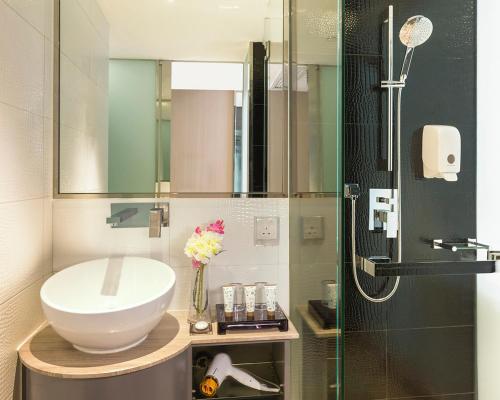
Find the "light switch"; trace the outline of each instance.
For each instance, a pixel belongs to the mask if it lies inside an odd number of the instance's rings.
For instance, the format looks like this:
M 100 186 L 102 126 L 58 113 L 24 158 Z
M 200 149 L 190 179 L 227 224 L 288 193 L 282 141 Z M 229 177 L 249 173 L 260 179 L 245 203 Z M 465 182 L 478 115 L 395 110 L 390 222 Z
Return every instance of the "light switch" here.
M 303 240 L 320 240 L 324 239 L 324 217 L 320 216 L 313 216 L 309 217 L 302 217 L 302 236 Z
M 255 244 L 257 245 L 274 246 L 279 244 L 279 217 L 255 217 L 255 222 L 254 226 L 255 232 Z

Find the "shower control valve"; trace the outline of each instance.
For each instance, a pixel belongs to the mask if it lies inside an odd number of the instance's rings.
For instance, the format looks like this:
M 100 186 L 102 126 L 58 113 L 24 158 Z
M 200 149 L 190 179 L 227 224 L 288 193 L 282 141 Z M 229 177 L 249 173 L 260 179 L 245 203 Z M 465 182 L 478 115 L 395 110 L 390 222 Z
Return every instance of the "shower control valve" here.
M 370 189 L 369 230 L 372 231 L 387 231 L 387 238 L 396 238 L 398 234 L 398 189 Z

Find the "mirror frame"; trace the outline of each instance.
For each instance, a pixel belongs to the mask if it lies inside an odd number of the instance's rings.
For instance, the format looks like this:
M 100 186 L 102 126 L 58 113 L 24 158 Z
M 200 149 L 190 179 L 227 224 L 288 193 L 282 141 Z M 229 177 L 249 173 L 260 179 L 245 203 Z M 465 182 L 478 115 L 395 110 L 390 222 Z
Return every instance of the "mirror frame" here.
M 54 199 L 88 199 L 111 198 L 288 198 L 290 193 L 290 168 L 289 164 L 290 156 L 290 133 L 291 93 L 290 89 L 292 82 L 291 74 L 287 72 L 287 87 L 282 90 L 286 92 L 284 104 L 286 111 L 286 117 L 284 121 L 283 165 L 282 192 L 227 192 L 223 193 L 213 192 L 163 192 L 135 193 L 60 193 L 60 186 L 60 71 L 61 31 L 60 26 L 60 6 L 61 0 L 54 0 L 54 44 L 53 67 L 53 184 L 52 190 Z M 290 7 L 289 0 L 283 0 L 283 68 L 287 71 L 291 62 L 291 45 L 290 40 L 291 34 L 290 29 L 291 25 L 288 20 Z

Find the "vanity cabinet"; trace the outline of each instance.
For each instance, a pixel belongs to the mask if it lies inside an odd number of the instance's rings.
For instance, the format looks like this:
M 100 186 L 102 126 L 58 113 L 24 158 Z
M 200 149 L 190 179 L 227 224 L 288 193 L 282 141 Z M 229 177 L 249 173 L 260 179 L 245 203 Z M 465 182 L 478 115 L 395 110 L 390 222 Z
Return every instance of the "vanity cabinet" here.
M 236 399 L 283 400 L 288 399 L 289 377 L 289 342 L 247 343 L 226 345 L 194 346 L 173 358 L 153 367 L 132 373 L 112 377 L 85 379 L 63 379 L 40 374 L 25 368 L 23 379 L 24 392 L 23 400 L 67 400 L 69 392 L 72 400 L 135 400 L 139 399 L 156 400 L 200 400 L 206 398 L 198 392 L 199 383 L 204 376 L 208 365 L 204 360 L 211 360 L 217 353 L 224 352 L 230 356 L 233 364 L 267 381 L 281 386 L 281 393 L 267 393 L 248 388 L 238 383 L 231 378 L 226 379 L 220 389 L 217 398 L 222 399 Z
M 47 376 L 24 368 L 23 387 L 24 385 L 23 400 L 136 400 L 140 399 L 147 400 L 171 400 L 190 399 L 190 365 L 188 352 L 185 352 L 163 363 L 153 367 L 132 373 L 112 377 L 83 379 L 65 379 Z
M 79 352 L 54 332 L 50 326 L 44 326 L 18 350 L 22 365 L 22 400 L 185 400 L 196 400 L 204 398 L 197 389 L 209 363 L 216 354 L 223 352 L 231 356 L 232 364 L 280 386 L 280 393 L 267 393 L 244 387 L 228 377 L 220 389 L 217 399 L 229 399 L 290 400 L 289 366 L 290 362 L 290 341 L 298 338 L 298 333 L 290 322 L 288 332 L 270 331 L 246 332 L 218 335 L 214 324 L 212 334 L 191 336 L 186 321 L 187 313 L 182 311 L 168 313 L 142 344 L 132 349 L 115 354 L 93 355 Z

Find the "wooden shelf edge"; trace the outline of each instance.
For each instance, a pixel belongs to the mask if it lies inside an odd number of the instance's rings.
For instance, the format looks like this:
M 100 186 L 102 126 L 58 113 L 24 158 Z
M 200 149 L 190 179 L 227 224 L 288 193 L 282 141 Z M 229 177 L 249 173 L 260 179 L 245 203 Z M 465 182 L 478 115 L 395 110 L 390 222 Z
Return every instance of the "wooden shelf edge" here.
M 190 335 L 187 320 L 187 311 L 168 311 L 158 326 L 153 330 L 142 344 L 132 349 L 120 353 L 104 355 L 92 355 L 81 352 L 73 348 L 71 344 L 63 339 L 46 323 L 40 327 L 18 348 L 18 354 L 23 365 L 31 371 L 44 375 L 64 379 L 95 379 L 123 375 L 152 367 L 175 357 L 194 345 L 215 345 L 296 340 L 300 336 L 290 320 L 288 332 L 273 331 L 250 331 L 231 333 L 224 335 L 217 335 L 216 323 L 213 324 L 213 334 L 207 335 Z

